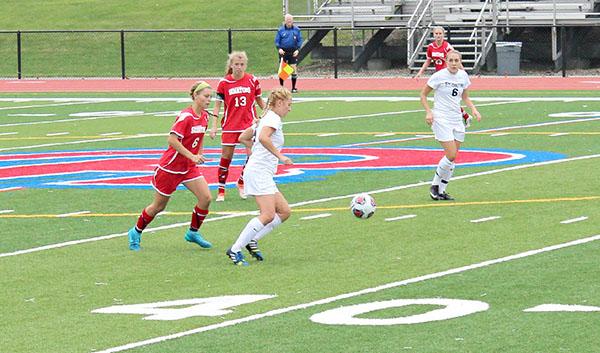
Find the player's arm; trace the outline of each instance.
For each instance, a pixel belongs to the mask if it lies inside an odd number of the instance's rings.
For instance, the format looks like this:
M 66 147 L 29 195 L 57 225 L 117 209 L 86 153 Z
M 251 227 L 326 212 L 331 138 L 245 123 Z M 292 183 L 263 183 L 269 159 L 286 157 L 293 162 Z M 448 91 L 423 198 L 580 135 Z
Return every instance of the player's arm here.
M 213 139 L 215 138 L 218 127 L 217 127 L 219 115 L 220 110 L 222 102 L 220 100 L 216 100 L 215 103 L 213 110 L 213 114 L 211 117 L 211 126 L 209 134 L 210 138 Z
M 271 137 L 276 130 L 269 126 L 264 126 L 261 130 L 258 138 L 260 143 L 270 152 L 276 157 L 284 164 L 289 165 L 293 164 L 293 161 L 288 157 L 280 153 L 274 145 L 273 145 Z
M 419 71 L 417 73 L 414 77 L 415 78 L 419 78 L 425 71 L 429 66 L 431 62 L 432 59 L 427 57 Z
M 263 99 L 262 96 L 257 96 L 256 98 L 256 102 L 261 109 L 262 110 L 264 111 L 266 108 L 266 103 Z
M 481 116 L 477 109 L 474 105 L 469 97 L 468 91 L 469 90 L 465 89 L 462 94 L 462 99 L 469 108 L 474 116 L 475 116 L 478 122 L 481 121 Z
M 239 142 L 245 146 L 248 150 L 251 149 L 253 141 L 252 142 L 255 129 L 254 131 L 253 125 L 243 131 L 240 135 L 238 139 Z
M 186 148 L 182 144 L 178 135 L 172 132 L 169 136 L 167 140 L 168 144 L 176 150 L 180 154 L 191 160 L 196 164 L 200 163 L 204 163 L 206 161 L 205 157 L 200 154 L 194 154 Z
M 427 99 L 427 97 L 433 90 L 433 88 L 428 85 L 425 85 L 421 91 L 420 96 L 420 101 L 425 110 L 426 114 L 425 120 L 428 125 L 432 125 L 433 121 L 433 115 Z

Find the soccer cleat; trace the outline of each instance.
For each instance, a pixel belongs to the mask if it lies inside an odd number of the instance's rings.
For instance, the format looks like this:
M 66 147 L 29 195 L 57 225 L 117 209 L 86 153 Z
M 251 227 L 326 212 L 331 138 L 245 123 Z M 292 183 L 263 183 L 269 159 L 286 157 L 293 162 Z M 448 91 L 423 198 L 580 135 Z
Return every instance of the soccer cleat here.
M 246 246 L 246 248 L 252 257 L 253 257 L 258 261 L 263 261 L 264 259 L 261 252 L 258 247 L 258 244 L 256 240 L 251 240 Z
M 298 90 L 296 88 L 292 88 L 291 92 L 294 93 L 298 93 Z
M 434 200 L 439 200 L 439 186 L 437 185 L 432 185 L 430 188 L 430 197 Z
M 450 201 L 455 199 L 449 195 L 445 192 L 443 192 L 438 195 L 438 200 L 446 200 Z
M 207 249 L 212 247 L 212 244 L 203 238 L 199 232 L 188 229 L 186 232 L 185 237 L 184 237 L 186 241 L 198 244 L 200 247 L 205 248 Z
M 240 198 L 245 199 L 247 199 L 247 195 L 245 193 L 244 189 L 244 185 L 239 183 L 237 183 L 237 186 Z
M 219 191 L 217 197 L 215 201 L 218 202 L 223 202 L 225 199 L 225 193 Z
M 135 251 L 139 251 L 140 249 L 141 233 L 137 231 L 138 230 L 134 227 L 128 231 L 129 247 L 129 249 Z
M 244 258 L 244 257 L 240 250 L 239 252 L 233 252 L 230 247 L 226 252 L 226 254 L 232 261 L 234 265 L 241 266 L 247 266 L 249 265 Z

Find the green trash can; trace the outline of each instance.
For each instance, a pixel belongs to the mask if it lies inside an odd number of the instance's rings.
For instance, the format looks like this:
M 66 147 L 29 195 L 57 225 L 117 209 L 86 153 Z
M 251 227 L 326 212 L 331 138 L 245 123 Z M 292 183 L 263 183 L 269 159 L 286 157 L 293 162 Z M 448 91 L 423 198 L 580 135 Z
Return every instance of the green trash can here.
M 513 75 L 520 75 L 520 55 L 522 44 L 522 42 L 496 42 L 497 66 L 497 74 L 502 76 Z

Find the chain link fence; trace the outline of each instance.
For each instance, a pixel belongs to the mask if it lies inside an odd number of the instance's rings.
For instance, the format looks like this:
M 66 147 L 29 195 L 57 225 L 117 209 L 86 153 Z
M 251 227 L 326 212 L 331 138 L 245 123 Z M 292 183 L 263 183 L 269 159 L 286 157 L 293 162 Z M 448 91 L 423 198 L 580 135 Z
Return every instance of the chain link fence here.
M 258 76 L 267 77 L 277 75 L 278 57 L 274 44 L 275 28 L 261 29 L 167 30 L 50 31 L 0 31 L 0 77 L 21 79 L 54 78 L 155 78 L 220 77 L 224 76 L 227 54 L 233 50 L 243 50 L 248 53 L 249 61 L 248 71 Z M 365 28 L 355 29 L 330 27 L 327 34 L 315 48 L 299 63 L 299 70 L 303 77 L 348 77 L 403 76 L 411 74 L 406 62 L 406 38 L 407 28 L 396 28 L 370 59 L 383 59 L 388 65 L 383 68 L 371 68 L 368 62 L 357 68 L 353 61 L 372 36 L 381 28 Z M 572 48 L 566 58 L 570 64 L 562 67 L 552 60 L 550 37 L 551 28 L 538 26 L 515 31 L 506 39 L 522 41 L 521 66 L 523 74 L 556 73 L 560 68 L 578 74 L 582 69 L 595 71 L 600 65 L 600 50 L 597 45 L 590 48 L 580 48 L 578 44 L 595 43 L 600 27 L 571 28 L 567 38 Z M 495 74 L 494 67 L 482 67 L 482 74 Z M 305 41 L 317 30 L 303 30 Z

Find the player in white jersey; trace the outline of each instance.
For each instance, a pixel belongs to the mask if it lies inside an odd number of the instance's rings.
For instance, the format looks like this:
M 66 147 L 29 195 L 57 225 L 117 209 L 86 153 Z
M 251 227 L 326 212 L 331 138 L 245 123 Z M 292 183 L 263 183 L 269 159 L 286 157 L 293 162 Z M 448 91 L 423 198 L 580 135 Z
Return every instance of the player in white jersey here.
M 246 195 L 254 196 L 259 209 L 259 216 L 250 220 L 242 231 L 234 244 L 227 250 L 226 254 L 235 265 L 248 265 L 241 251 L 244 246 L 253 257 L 260 261 L 264 259 L 258 247 L 258 241 L 287 219 L 290 215 L 291 211 L 287 201 L 277 187 L 273 178 L 277 170 L 277 166 L 279 161 L 287 165 L 293 164 L 292 160 L 280 152 L 284 142 L 284 138 L 281 119 L 287 115 L 291 109 L 292 99 L 292 93 L 283 86 L 272 91 L 268 100 L 268 110 L 258 123 L 254 133 L 254 141 L 249 159 L 246 165 L 244 175 L 244 190 Z M 241 143 L 251 131 L 249 127 L 240 137 Z
M 468 88 L 471 83 L 466 72 L 461 69 L 461 54 L 457 51 L 450 51 L 447 55 L 447 67 L 433 74 L 421 92 L 420 96 L 421 102 L 426 112 L 425 122 L 431 126 L 436 139 L 443 147 L 445 155 L 439 162 L 430 189 L 430 197 L 434 200 L 454 200 L 445 190 L 454 170 L 454 161 L 465 136 L 465 127 L 460 109 L 461 99 L 471 109 L 472 115 L 476 117 L 477 121 L 481 121 L 481 115 L 471 101 L 468 94 Z M 434 96 L 434 107 L 432 111 L 426 98 L 431 91 L 435 91 Z

